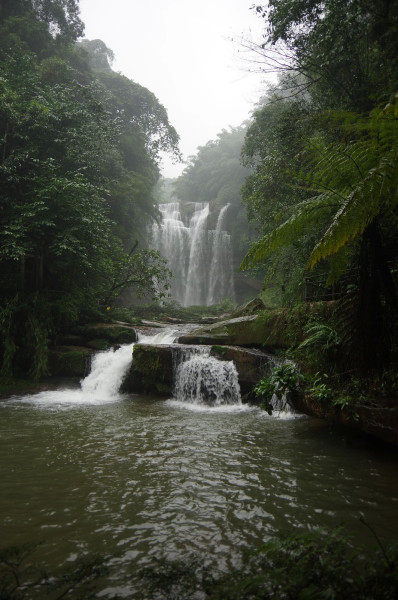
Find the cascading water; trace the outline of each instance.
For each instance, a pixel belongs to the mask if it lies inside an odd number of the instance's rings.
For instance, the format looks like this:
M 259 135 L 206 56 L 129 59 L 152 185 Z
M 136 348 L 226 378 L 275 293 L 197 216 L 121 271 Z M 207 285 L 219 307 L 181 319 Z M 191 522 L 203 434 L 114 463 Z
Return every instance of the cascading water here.
M 186 225 L 182 219 L 179 203 L 159 204 L 159 209 L 162 215 L 162 220 L 160 224 L 154 224 L 152 231 L 152 246 L 159 251 L 167 260 L 173 275 L 171 286 L 171 296 L 184 306 L 195 305 L 207 305 L 214 304 L 226 298 L 234 299 L 233 264 L 231 242 L 230 236 L 223 228 L 225 221 L 225 214 L 230 204 L 223 207 L 220 212 L 215 230 L 208 230 L 207 225 L 209 213 L 209 203 L 194 203 L 194 211 L 190 220 Z
M 210 356 L 210 347 L 202 346 L 183 346 L 177 344 L 173 345 L 174 380 L 174 395 L 177 400 L 187 403 L 211 406 L 232 405 L 240 405 L 241 401 L 237 370 L 232 361 L 222 361 Z M 131 363 L 133 345 L 126 345 L 114 351 L 100 352 L 95 355 L 92 362 L 91 372 L 81 383 L 81 390 L 76 391 L 77 398 L 91 399 L 95 401 L 105 401 L 113 399 L 118 395 L 119 389 L 125 375 Z M 138 343 L 155 345 L 172 344 L 179 332 L 175 329 L 167 328 L 153 335 L 144 335 L 140 334 Z
M 233 361 L 222 361 L 210 356 L 209 347 L 191 347 L 189 348 L 179 348 L 175 363 L 175 385 L 174 394 L 176 399 L 183 402 L 212 406 L 231 405 L 241 405 L 240 390 L 237 371 Z
M 230 235 L 223 228 L 226 212 L 231 204 L 227 204 L 220 211 L 218 218 L 215 233 L 209 231 L 209 234 L 213 234 L 212 255 L 210 270 L 207 300 L 207 306 L 215 304 L 222 298 L 230 298 L 233 302 L 235 298 L 234 287 L 233 262 L 232 249 Z
M 100 352 L 95 355 L 92 359 L 91 370 L 90 374 L 81 382 L 81 393 L 91 396 L 98 395 L 105 398 L 112 398 L 117 394 L 122 380 L 131 362 L 132 350 L 132 344 L 125 345 L 114 351 Z
M 159 204 L 159 209 L 162 215 L 162 220 L 160 225 L 154 224 L 152 230 L 152 245 L 155 249 L 159 250 L 163 257 L 167 259 L 169 268 L 173 271 L 173 277 L 171 283 L 171 296 L 182 304 L 184 300 L 186 291 L 186 281 L 188 272 L 191 241 L 191 231 L 182 221 L 178 203 Z
M 199 203 L 195 205 L 195 211 L 191 219 L 189 229 L 192 233 L 191 237 L 188 272 L 184 302 L 184 306 L 197 305 L 201 305 L 205 304 L 207 281 L 208 247 L 207 238 L 207 218 L 209 214 L 209 204 L 204 205 Z

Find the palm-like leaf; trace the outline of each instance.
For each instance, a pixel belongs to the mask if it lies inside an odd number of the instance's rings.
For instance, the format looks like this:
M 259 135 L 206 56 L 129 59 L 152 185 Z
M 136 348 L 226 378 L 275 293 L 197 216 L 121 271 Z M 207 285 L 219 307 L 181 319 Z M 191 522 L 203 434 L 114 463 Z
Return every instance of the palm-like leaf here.
M 321 237 L 311 252 L 307 267 L 311 269 L 321 260 L 336 255 L 329 280 L 334 282 L 342 272 L 342 266 L 347 264 L 347 245 L 361 236 L 373 220 L 388 207 L 394 206 L 398 199 L 398 120 L 397 115 L 398 97 L 382 111 L 375 111 L 366 119 L 349 115 L 345 131 L 352 139 L 350 144 L 334 144 L 327 147 L 319 137 L 309 141 L 304 162 L 306 166 L 296 179 L 300 188 L 317 193 L 313 197 L 297 205 L 292 216 L 281 225 L 255 243 L 242 262 L 240 269 L 248 269 L 255 263 L 263 260 L 281 247 L 286 246 L 297 240 L 311 227 L 317 226 Z

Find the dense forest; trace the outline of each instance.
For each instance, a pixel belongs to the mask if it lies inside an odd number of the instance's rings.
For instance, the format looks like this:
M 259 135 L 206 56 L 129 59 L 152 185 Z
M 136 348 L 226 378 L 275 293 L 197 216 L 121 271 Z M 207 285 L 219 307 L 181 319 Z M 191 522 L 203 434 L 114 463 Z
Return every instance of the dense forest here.
M 174 182 L 159 185 L 161 153 L 167 152 L 179 159 L 178 138 L 165 109 L 150 91 L 112 70 L 113 52 L 100 40 L 82 40 L 84 30 L 76 0 L 1 0 L 1 143 L 0 166 L 1 188 L 1 290 L 2 376 L 10 375 L 16 367 L 37 377 L 46 373 L 46 347 L 74 323 L 104 318 L 108 306 L 128 287 L 135 295 L 162 299 L 167 293 L 170 273 L 161 254 L 149 248 L 148 226 L 160 218 L 155 203 L 173 200 L 210 203 L 210 222 L 227 203 L 231 206 L 226 221 L 232 240 L 234 269 L 249 282 L 264 278 L 262 297 L 266 303 L 291 306 L 307 301 L 337 299 L 334 323 L 319 323 L 318 342 L 337 346 L 339 359 L 355 371 L 382 373 L 394 360 L 394 340 L 397 311 L 396 269 L 398 248 L 396 243 L 397 125 L 397 5 L 395 0 L 327 0 L 277 0 L 253 7 L 253 17 L 263 21 L 263 38 L 242 43 L 251 69 L 277 74 L 278 79 L 260 99 L 249 122 L 222 132 L 190 158 L 182 175 Z
M 303 599 L 392 600 L 398 597 L 398 579 L 396 447 L 398 443 L 398 240 L 398 0 L 268 0 L 252 7 L 252 18 L 261 22 L 263 36 L 239 41 L 248 69 L 272 75 L 246 123 L 224 129 L 189 157 L 178 179 L 162 178 L 162 155 L 182 162 L 178 135 L 164 107 L 149 89 L 113 70 L 114 53 L 101 39 L 85 40 L 78 0 L 0 0 L 0 472 L 0 519 L 4 548 L 0 548 L 0 598 L 114 598 Z M 182 259 L 174 262 L 183 294 L 176 300 L 171 260 L 158 240 L 180 248 Z M 194 279 L 201 296 L 187 293 Z
M 397 218 L 397 166 L 398 116 L 397 45 L 398 7 L 394 0 L 366 1 L 271 0 L 266 6 L 256 6 L 255 11 L 264 22 L 264 39 L 244 44 L 252 53 L 254 67 L 267 72 L 278 72 L 279 81 L 255 111 L 247 133 L 242 153 L 244 164 L 255 169 L 244 183 L 243 196 L 250 218 L 261 223 L 262 234 L 244 259 L 242 269 L 266 261 L 269 278 L 276 277 L 292 302 L 301 299 L 306 278 L 312 284 L 313 292 L 308 299 L 339 297 L 337 321 L 341 355 L 346 367 L 380 372 L 391 360 L 398 305 L 396 282 L 397 254 L 396 234 Z
M 161 297 L 167 284 L 168 271 L 162 258 L 155 252 L 145 248 L 144 227 L 157 216 L 151 192 L 159 177 L 160 152 L 167 152 L 179 158 L 178 135 L 169 122 L 166 111 L 151 91 L 111 70 L 112 53 L 101 40 L 79 42 L 84 30 L 76 0 L 0 0 L 0 57 L 1 63 L 0 96 L 0 150 L 1 228 L 0 275 L 2 358 L 1 374 L 6 378 L 17 367 L 36 376 L 46 374 L 46 350 L 49 340 L 56 341 L 57 335 L 75 323 L 103 316 L 107 306 L 125 287 L 133 285 L 136 292 Z

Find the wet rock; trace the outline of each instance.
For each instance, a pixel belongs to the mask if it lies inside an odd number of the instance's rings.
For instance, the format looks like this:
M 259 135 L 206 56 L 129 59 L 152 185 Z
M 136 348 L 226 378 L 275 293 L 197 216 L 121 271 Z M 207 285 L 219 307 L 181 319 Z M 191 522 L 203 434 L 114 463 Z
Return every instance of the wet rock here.
M 128 393 L 143 393 L 161 395 L 171 397 L 174 385 L 173 372 L 174 364 L 180 364 L 182 354 L 187 358 L 187 353 L 191 352 L 189 358 L 194 357 L 196 353 L 193 346 L 169 345 L 154 346 L 147 344 L 136 344 L 133 350 L 133 362 L 122 386 L 122 391 Z M 210 356 L 223 361 L 232 361 L 238 373 L 238 380 L 243 401 L 251 401 L 255 398 L 252 393 L 253 389 L 267 370 L 271 360 L 269 356 L 259 350 L 215 345 L 210 350 Z
M 249 315 L 254 314 L 262 310 L 265 310 L 266 308 L 263 302 L 260 298 L 255 298 L 240 306 L 232 313 L 231 317 L 234 318 L 240 316 L 245 316 Z
M 255 313 L 226 320 L 199 328 L 179 338 L 179 342 L 187 344 L 232 345 L 236 346 L 255 347 L 271 352 L 280 349 L 286 349 L 303 341 L 305 336 L 305 326 L 310 318 L 327 319 L 330 314 L 331 308 L 330 303 L 312 303 L 307 305 L 293 309 L 265 309 Z
M 93 351 L 85 347 L 73 346 L 57 346 L 49 350 L 49 369 L 52 376 L 71 376 L 84 377 L 89 373 Z
M 294 397 L 293 402 L 294 408 L 301 412 L 309 415 L 318 417 L 330 422 L 337 423 L 373 436 L 385 442 L 398 446 L 398 406 L 359 406 L 345 409 L 326 403 L 321 402 L 310 395 L 299 395 Z
M 127 344 L 137 342 L 137 334 L 133 326 L 120 324 L 98 323 L 100 324 L 94 324 L 76 327 L 72 334 L 78 335 L 86 345 L 94 340 L 106 340 L 109 344 L 108 348 L 115 344 Z
M 171 347 L 166 345 L 158 346 L 154 346 L 143 344 L 136 344 L 133 349 L 133 361 L 130 369 L 122 385 L 121 390 L 126 393 L 138 393 L 153 394 L 170 397 L 172 395 L 173 383 L 173 359 Z
M 269 337 L 269 326 L 266 327 L 266 332 L 262 326 L 263 320 L 257 315 L 251 315 L 227 320 L 200 328 L 186 335 L 180 337 L 178 342 L 188 344 L 228 345 L 249 346 L 261 346 L 266 338 Z
M 238 374 L 238 379 L 241 391 L 242 398 L 246 397 L 249 393 L 249 398 L 252 402 L 254 398 L 252 394 L 253 389 L 259 382 L 262 377 L 267 375 L 270 368 L 273 364 L 271 356 L 259 350 L 239 347 L 213 345 L 209 354 L 220 360 L 227 361 L 233 361 L 236 367 Z
M 112 344 L 107 339 L 101 338 L 95 338 L 97 339 L 89 340 L 86 344 L 87 346 L 95 350 L 103 351 L 108 350 L 111 346 Z

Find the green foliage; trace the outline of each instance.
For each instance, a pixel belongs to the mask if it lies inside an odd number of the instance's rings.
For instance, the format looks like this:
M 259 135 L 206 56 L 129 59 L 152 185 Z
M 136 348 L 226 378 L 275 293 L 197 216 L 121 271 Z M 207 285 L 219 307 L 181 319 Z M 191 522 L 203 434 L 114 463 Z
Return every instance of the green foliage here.
M 178 157 L 178 136 L 168 121 L 167 112 L 150 91 L 107 68 L 97 69 L 113 55 L 100 40 L 73 45 L 83 30 L 76 0 L 3 0 L 0 4 L 0 184 L 2 192 L 0 222 L 0 300 L 2 307 L 2 373 L 9 377 L 15 367 L 37 378 L 47 373 L 47 345 L 55 342 L 59 332 L 81 319 L 103 314 L 107 304 L 114 301 L 126 287 L 134 288 L 136 294 L 162 298 L 167 292 L 169 274 L 158 254 L 146 248 L 145 230 L 157 214 L 153 206 L 152 189 L 158 177 L 160 152 L 169 152 Z M 7 308 L 13 303 L 14 317 L 8 318 Z M 15 314 L 24 321 L 17 325 Z
M 323 403 L 327 403 L 331 402 L 336 393 L 334 390 L 327 385 L 326 380 L 328 379 L 328 375 L 325 373 L 322 374 L 318 372 L 314 376 L 310 386 L 309 391 L 316 399 Z
M 293 246 L 300 240 L 307 244 L 308 257 L 307 268 L 313 268 L 323 261 L 330 267 L 326 285 L 332 285 L 349 269 L 357 269 L 351 281 L 357 285 L 356 304 L 356 314 L 358 318 L 358 329 L 367 340 L 357 338 L 355 346 L 361 368 L 371 368 L 380 369 L 381 362 L 387 361 L 391 343 L 388 329 L 397 319 L 396 309 L 397 293 L 389 264 L 396 259 L 392 245 L 392 255 L 388 255 L 386 242 L 382 235 L 387 231 L 387 239 L 392 237 L 391 222 L 395 223 L 397 211 L 397 172 L 398 122 L 396 116 L 398 99 L 395 95 L 383 110 L 375 110 L 366 118 L 356 115 L 335 113 L 329 116 L 329 120 L 341 136 L 348 135 L 352 142 L 324 144 L 324 136 L 309 139 L 301 154 L 302 169 L 291 176 L 291 182 L 310 193 L 309 198 L 295 205 L 291 216 L 254 244 L 242 263 L 241 268 L 248 268 L 254 263 L 263 261 L 282 247 Z M 307 232 L 311 229 L 316 235 L 309 246 Z M 355 327 L 351 325 L 345 329 L 355 332 Z
M 262 403 L 262 408 L 271 414 L 272 410 L 271 400 L 274 395 L 280 400 L 289 392 L 295 393 L 304 378 L 294 363 L 285 363 L 273 368 L 270 376 L 261 380 L 254 389 L 254 392 L 257 398 L 261 399 Z
M 311 368 L 314 365 L 316 369 L 323 368 L 333 371 L 336 365 L 341 347 L 341 339 L 336 329 L 331 323 L 321 322 L 315 322 L 310 320 L 304 328 L 304 333 L 306 337 L 304 341 L 300 343 L 294 353 L 298 357 L 305 358 L 306 365 Z
M 124 314 L 129 318 L 126 320 L 133 320 L 139 318 L 154 320 L 178 319 L 182 322 L 192 323 L 204 320 L 208 317 L 212 318 L 221 316 L 232 311 L 235 307 L 233 303 L 228 299 L 224 299 L 220 303 L 210 306 L 198 306 L 182 307 L 176 300 L 166 299 L 161 302 L 154 302 L 150 304 L 144 304 L 132 306 Z
M 99 579 L 105 576 L 109 571 L 106 565 L 106 558 L 99 555 L 80 556 L 72 566 L 50 574 L 41 566 L 34 562 L 34 555 L 38 548 L 39 544 L 26 544 L 19 547 L 7 547 L 0 550 L 0 597 L 6 600 L 30 600 L 48 597 L 52 600 L 59 600 L 66 597 L 78 600 L 87 600 L 97 597 L 98 589 L 97 583 Z
M 398 549 L 394 546 L 385 548 L 381 544 L 381 551 L 365 558 L 363 552 L 351 543 L 341 529 L 331 530 L 315 530 L 311 532 L 296 533 L 269 540 L 259 549 L 245 556 L 241 565 L 225 574 L 216 573 L 192 557 L 182 561 L 161 561 L 155 568 L 147 569 L 143 573 L 153 594 L 158 593 L 165 597 L 177 600 L 194 597 L 199 592 L 203 598 L 210 600 L 261 600 L 322 599 L 337 598 L 344 600 L 394 600 L 398 590 Z
M 386 212 L 391 208 L 396 206 L 397 168 L 398 121 L 394 114 L 398 96 L 383 110 L 374 110 L 368 118 L 351 115 L 349 121 L 346 115 L 332 115 L 333 119 L 345 117 L 348 124 L 343 125 L 343 132 L 352 136 L 361 136 L 359 140 L 350 143 L 325 145 L 322 138 L 308 140 L 308 147 L 302 152 L 303 162 L 302 170 L 296 175 L 296 185 L 313 194 L 309 199 L 295 205 L 293 215 L 255 244 L 242 263 L 242 268 L 246 268 L 255 262 L 261 261 L 281 247 L 288 245 L 302 236 L 306 229 L 326 223 L 328 227 L 323 229 L 321 237 L 312 250 L 308 263 L 309 268 L 313 268 L 319 261 L 339 252 L 350 242 L 363 234 L 365 230 L 381 211 Z M 333 280 L 342 274 L 333 272 Z
M 343 0 L 272 0 L 265 6 L 256 7 L 259 14 L 265 21 L 265 32 L 261 43 L 251 45 L 257 51 L 256 59 L 262 56 L 265 70 L 289 72 L 294 75 L 293 80 L 297 80 L 297 74 L 305 78 L 303 83 L 292 86 L 291 93 L 309 91 L 322 107 L 347 108 L 367 112 L 378 101 L 396 89 L 397 79 L 396 0 L 390 2 L 367 0 L 347 3 Z
M 241 266 L 246 269 L 258 264 L 268 270 L 266 284 L 271 280 L 288 291 L 289 299 L 298 300 L 302 293 L 299 282 L 304 279 L 305 269 L 315 269 L 317 278 L 328 288 L 340 282 L 340 295 L 350 288 L 349 302 L 341 302 L 341 311 L 346 308 L 345 323 L 341 330 L 341 350 L 354 368 L 379 371 L 389 362 L 394 328 L 397 321 L 397 292 L 393 274 L 397 257 L 394 239 L 397 220 L 397 116 L 397 1 L 388 2 L 364 0 L 347 3 L 342 0 L 285 0 L 281 2 L 272 0 L 265 6 L 255 6 L 256 13 L 266 21 L 264 35 L 260 42 L 247 42 L 245 47 L 254 50 L 263 71 L 278 71 L 279 77 L 278 88 L 271 91 L 264 103 L 257 110 L 246 137 L 243 155 L 256 170 L 247 180 L 243 192 L 251 218 L 260 220 L 262 237 L 250 248 Z

